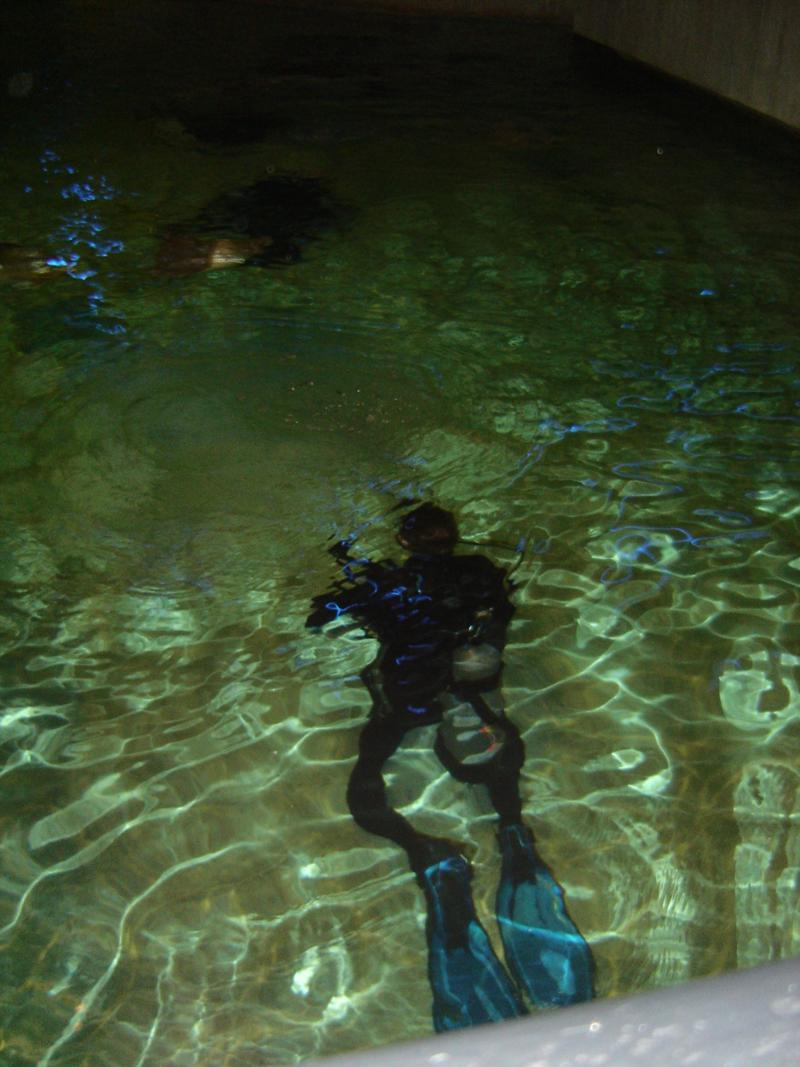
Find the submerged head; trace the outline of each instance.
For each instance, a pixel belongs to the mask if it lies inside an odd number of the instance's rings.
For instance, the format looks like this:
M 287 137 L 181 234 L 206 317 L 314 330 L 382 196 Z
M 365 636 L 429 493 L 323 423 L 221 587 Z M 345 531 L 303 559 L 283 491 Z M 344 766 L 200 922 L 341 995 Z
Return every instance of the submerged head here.
M 209 238 L 169 229 L 163 237 L 157 256 L 155 274 L 177 277 L 245 264 L 262 255 L 272 243 L 272 238 L 268 236 L 259 237 Z
M 49 276 L 64 273 L 69 265 L 67 261 L 40 248 L 12 243 L 0 242 L 0 281 L 5 280 L 13 282 L 28 282 L 39 281 Z
M 453 551 L 459 539 L 459 533 L 455 518 L 452 513 L 429 503 L 425 503 L 406 515 L 401 522 L 397 535 L 397 541 L 405 549 L 413 553 L 428 554 L 447 554 Z

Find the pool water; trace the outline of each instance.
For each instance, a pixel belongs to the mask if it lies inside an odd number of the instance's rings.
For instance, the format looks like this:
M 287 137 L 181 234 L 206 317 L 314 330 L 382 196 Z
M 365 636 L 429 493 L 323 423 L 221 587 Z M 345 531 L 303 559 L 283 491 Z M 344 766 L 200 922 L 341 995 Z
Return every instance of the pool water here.
M 310 601 L 337 576 L 327 546 L 352 533 L 364 555 L 395 556 L 393 507 L 403 498 L 432 499 L 457 513 L 464 537 L 511 545 L 483 550 L 508 567 L 524 537 L 504 679 L 507 707 L 528 747 L 522 782 L 525 814 L 596 957 L 598 996 L 629 993 L 798 953 L 799 786 L 800 402 L 800 148 L 790 135 L 651 77 L 582 56 L 561 26 L 320 14 L 248 4 L 65 2 L 12 8 L 0 46 L 4 76 L 0 240 L 38 247 L 67 268 L 47 278 L 1 282 L 0 520 L 2 599 L 2 1056 L 5 1067 L 182 1067 L 281 1063 L 431 1033 L 422 899 L 399 849 L 358 829 L 346 809 L 345 787 L 370 701 L 357 676 L 377 650 L 359 631 L 314 634 L 303 628 Z M 286 173 L 319 179 L 341 207 L 336 221 L 286 267 L 225 269 L 171 279 L 152 272 L 163 226 L 191 218 L 217 196 Z M 461 840 L 474 862 L 476 903 L 491 937 L 498 868 L 492 814 L 483 796 L 445 775 L 420 730 L 388 765 L 392 800 L 421 828 Z

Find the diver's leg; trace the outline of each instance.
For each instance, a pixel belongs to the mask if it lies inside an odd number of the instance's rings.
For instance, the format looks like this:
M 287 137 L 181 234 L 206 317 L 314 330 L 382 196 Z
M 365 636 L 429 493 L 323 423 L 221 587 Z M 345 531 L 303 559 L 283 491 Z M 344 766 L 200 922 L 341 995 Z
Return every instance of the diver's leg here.
M 485 1022 L 513 1018 L 526 1013 L 511 979 L 496 956 L 486 932 L 476 914 L 471 894 L 472 869 L 468 861 L 460 854 L 432 864 L 417 876 L 426 898 L 427 912 L 426 933 L 429 947 L 428 970 L 434 997 L 434 1026 L 439 1032 Z M 453 717 L 464 716 L 452 728 L 460 737 L 459 750 L 468 757 L 476 752 L 479 761 L 487 743 L 484 737 L 476 748 L 471 736 L 475 724 L 470 717 L 470 709 L 450 700 L 448 694 L 443 694 L 446 720 L 453 726 Z M 437 740 L 437 753 L 441 740 L 441 728 Z
M 493 804 L 502 820 L 521 819 L 521 811 L 517 783 L 519 773 L 524 761 L 524 748 L 518 730 L 505 716 L 501 687 L 502 655 L 499 648 L 486 642 L 479 644 L 465 644 L 454 651 L 452 665 L 453 685 L 441 699 L 443 707 L 442 720 L 437 736 L 436 751 L 442 763 L 457 780 L 487 784 Z
M 462 781 L 484 781 L 485 774 L 479 768 L 496 758 L 505 744 L 507 731 L 499 717 L 480 715 L 473 701 L 447 692 L 442 701 L 444 707 L 442 721 L 437 732 L 436 751 L 441 761 L 454 777 Z
M 445 710 L 435 749 L 441 761 L 457 779 L 485 785 L 499 818 L 498 840 L 501 854 L 501 876 L 496 901 L 496 912 L 509 970 L 533 1003 L 539 1007 L 571 1004 L 593 998 L 593 964 L 589 947 L 567 914 L 561 888 L 537 852 L 530 830 L 522 824 L 519 776 L 524 760 L 524 744 L 515 725 L 503 715 L 499 691 L 477 692 L 462 688 L 452 696 L 451 708 Z M 447 730 L 455 718 L 456 728 Z M 473 717 L 470 734 L 470 710 Z
M 389 807 L 382 770 L 384 764 L 397 748 L 406 731 L 388 718 L 375 717 L 368 722 L 361 734 L 358 759 L 349 782 L 347 798 L 354 819 L 363 829 L 394 841 L 404 848 L 425 896 L 427 911 L 428 972 L 433 995 L 433 1019 L 436 1030 L 441 1031 L 521 1015 L 524 1010 L 512 983 L 493 951 L 487 935 L 476 916 L 470 890 L 471 867 L 453 842 L 419 833 L 404 817 Z
M 460 687 L 442 696 L 443 713 L 435 744 L 436 754 L 445 767 L 457 780 L 486 786 L 501 822 L 521 821 L 521 803 L 518 784 L 519 774 L 524 762 L 524 746 L 517 728 L 503 713 L 502 701 L 498 688 L 484 692 L 471 687 Z
M 426 934 L 428 946 L 428 973 L 433 995 L 433 1017 L 435 1029 L 440 1032 L 486 1022 L 514 1018 L 526 1013 L 511 980 L 495 954 L 485 930 L 476 916 L 470 888 L 472 872 L 467 860 L 461 855 L 445 859 L 427 868 L 418 878 L 426 899 L 427 911 Z
M 420 833 L 401 815 L 389 805 L 382 771 L 385 763 L 396 750 L 408 730 L 390 718 L 374 717 L 367 722 L 360 735 L 358 759 L 349 779 L 347 794 L 347 803 L 355 822 L 364 830 L 393 841 L 406 851 L 411 868 L 418 875 L 433 863 L 459 854 L 459 846 L 447 840 Z
M 520 822 L 501 824 L 498 834 L 501 857 L 501 877 L 496 899 L 496 911 L 507 963 L 514 977 L 535 1005 L 543 1007 L 573 1004 L 593 999 L 593 960 L 589 946 L 567 913 L 562 889 L 537 852 L 531 831 Z

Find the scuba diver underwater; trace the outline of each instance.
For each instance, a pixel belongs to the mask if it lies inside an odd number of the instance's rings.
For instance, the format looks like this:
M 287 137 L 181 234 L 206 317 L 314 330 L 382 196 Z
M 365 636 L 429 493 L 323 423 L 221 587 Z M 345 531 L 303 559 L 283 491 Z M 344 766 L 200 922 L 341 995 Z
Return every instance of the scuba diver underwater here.
M 403 517 L 395 540 L 409 555 L 402 564 L 351 557 L 349 541 L 340 541 L 329 550 L 343 570 L 331 591 L 314 598 L 306 626 L 315 630 L 334 620 L 351 620 L 379 640 L 379 655 L 360 675 L 374 702 L 360 737 L 358 757 L 348 783 L 347 802 L 355 822 L 364 830 L 390 840 L 404 849 L 425 899 L 428 973 L 433 995 L 433 1022 L 438 1032 L 527 1014 L 526 1000 L 538 1008 L 578 1003 L 593 998 L 593 962 L 589 946 L 567 914 L 561 887 L 539 855 L 530 829 L 523 822 L 518 778 L 525 759 L 524 743 L 516 726 L 506 717 L 500 688 L 507 626 L 514 612 L 508 573 L 481 554 L 454 554 L 461 538 L 453 514 L 426 502 Z M 434 724 L 438 726 L 434 749 L 442 765 L 457 781 L 485 787 L 498 818 L 497 838 L 502 862 L 495 911 L 507 966 L 502 965 L 476 913 L 470 887 L 472 868 L 458 843 L 418 831 L 389 804 L 382 770 L 410 730 Z

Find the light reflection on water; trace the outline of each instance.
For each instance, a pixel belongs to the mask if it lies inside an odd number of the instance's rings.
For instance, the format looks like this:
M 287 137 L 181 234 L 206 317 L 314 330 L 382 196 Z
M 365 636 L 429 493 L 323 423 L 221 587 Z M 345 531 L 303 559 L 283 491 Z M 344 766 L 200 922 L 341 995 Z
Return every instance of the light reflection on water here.
M 352 825 L 343 792 L 369 702 L 357 678 L 376 648 L 353 631 L 333 640 L 304 632 L 308 600 L 331 582 L 327 540 L 357 530 L 365 554 L 393 552 L 390 509 L 400 497 L 426 494 L 458 512 L 465 536 L 527 543 L 505 671 L 508 709 L 526 739 L 525 810 L 595 953 L 600 995 L 642 989 L 797 952 L 798 551 L 796 159 L 779 138 L 773 156 L 709 134 L 652 90 L 631 101 L 574 76 L 560 34 L 539 29 L 536 46 L 495 25 L 498 70 L 485 28 L 454 27 L 428 45 L 395 24 L 395 50 L 377 21 L 358 62 L 342 36 L 315 58 L 306 38 L 316 25 L 282 17 L 290 47 L 270 37 L 218 91 L 201 71 L 215 28 L 166 62 L 131 114 L 132 58 L 98 96 L 107 69 L 74 68 L 58 108 L 52 102 L 63 71 L 36 71 L 30 97 L 9 100 L 13 147 L 4 162 L 3 240 L 40 244 L 67 263 L 65 277 L 4 287 L 0 309 L 5 380 L 1 434 L 3 769 L 2 997 L 8 1065 L 274 1063 L 427 1033 L 431 1025 L 420 898 L 399 852 Z M 321 175 L 348 207 L 348 220 L 285 270 L 234 270 L 169 281 L 151 274 L 158 227 L 275 168 Z M 497 864 L 491 816 L 482 799 L 443 774 L 422 731 L 390 765 L 392 796 L 422 829 L 463 840 L 474 858 L 476 899 L 490 930 Z M 179 117 L 268 99 L 273 128 L 260 142 L 221 150 L 197 141 Z M 529 48 L 540 48 L 542 78 L 530 80 Z M 153 18 L 180 19 L 180 6 L 160 5 Z M 73 64 L 91 39 L 75 36 Z

